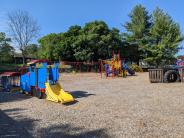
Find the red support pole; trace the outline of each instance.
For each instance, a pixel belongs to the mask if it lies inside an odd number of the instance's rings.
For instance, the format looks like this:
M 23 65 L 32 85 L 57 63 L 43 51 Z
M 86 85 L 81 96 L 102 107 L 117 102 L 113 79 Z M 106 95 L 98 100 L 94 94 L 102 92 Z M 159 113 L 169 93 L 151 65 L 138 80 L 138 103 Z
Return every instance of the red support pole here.
M 122 69 L 122 60 L 120 58 L 120 72 L 122 77 L 122 72 L 123 74 Z
M 112 77 L 114 77 L 114 49 L 112 52 Z
M 99 60 L 98 65 L 99 63 L 99 72 L 101 76 L 102 79 L 103 67 L 102 69 L 103 64 L 102 66 L 102 60 Z
M 119 71 L 120 77 L 122 74 L 122 63 L 120 55 L 120 50 L 118 50 L 118 60 L 120 63 L 119 62 L 120 66 Z
M 102 78 L 103 69 L 102 65 L 103 67 L 102 60 L 100 60 L 100 65 L 101 77 Z

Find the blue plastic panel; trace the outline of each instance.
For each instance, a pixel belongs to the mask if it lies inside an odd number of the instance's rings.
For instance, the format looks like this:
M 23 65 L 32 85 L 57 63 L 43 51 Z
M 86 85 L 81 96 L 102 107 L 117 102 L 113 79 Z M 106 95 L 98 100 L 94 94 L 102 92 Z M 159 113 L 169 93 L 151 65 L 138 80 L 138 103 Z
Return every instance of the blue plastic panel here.
M 32 86 L 36 86 L 36 65 L 32 66 L 29 67 L 30 73 L 30 85 Z
M 38 71 L 38 88 L 40 88 L 44 89 L 45 87 L 45 82 L 46 84 L 48 74 L 47 73 L 47 63 L 42 63 L 42 68 L 39 68 Z
M 54 81 L 52 82 L 57 82 L 59 78 L 59 72 L 58 68 L 59 64 L 54 64 L 54 67 L 51 68 L 50 73 L 50 80 Z
M 23 75 L 21 75 L 20 80 L 20 86 L 23 91 L 30 92 L 30 77 L 28 76 L 30 76 L 29 72 Z

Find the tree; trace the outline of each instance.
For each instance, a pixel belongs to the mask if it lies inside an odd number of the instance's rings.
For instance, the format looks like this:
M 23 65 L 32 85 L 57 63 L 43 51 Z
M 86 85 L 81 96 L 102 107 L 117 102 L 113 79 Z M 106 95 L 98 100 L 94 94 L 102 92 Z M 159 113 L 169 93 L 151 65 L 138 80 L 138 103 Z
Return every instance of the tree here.
M 58 60 L 60 56 L 61 61 L 62 60 L 75 61 L 98 61 L 98 59 L 103 59 L 110 58 L 112 53 L 112 49 L 117 49 L 120 44 L 121 46 L 121 37 L 119 33 L 119 30 L 114 28 L 110 30 L 108 26 L 105 22 L 101 21 L 94 21 L 92 22 L 86 23 L 84 27 L 78 26 L 79 25 L 71 26 L 66 32 L 57 34 L 50 34 L 43 37 L 39 40 L 40 46 L 40 50 L 43 52 L 39 52 L 41 57 L 48 58 L 52 60 Z
M 23 60 L 23 64 L 25 64 L 26 48 L 32 40 L 38 36 L 39 30 L 39 26 L 37 24 L 36 20 L 33 19 L 32 16 L 31 17 L 27 11 L 16 10 L 18 11 L 16 11 L 10 12 L 8 15 L 8 22 L 9 30 L 11 33 L 12 37 L 18 45 L 19 50 L 22 52 Z
M 108 56 L 108 52 L 110 45 L 109 41 L 111 37 L 110 30 L 105 22 L 101 21 L 93 21 L 95 22 L 90 22 L 85 24 L 84 28 L 82 29 L 82 33 L 79 37 L 78 42 L 78 47 L 75 52 L 75 56 L 77 60 L 82 61 L 97 61 L 99 58 L 104 59 Z
M 39 48 L 37 44 L 30 44 L 26 47 L 25 52 L 26 50 L 26 55 L 28 55 L 35 58 L 38 58 L 38 50 Z
M 180 47 L 180 43 L 183 41 L 183 37 L 181 33 L 179 24 L 178 24 L 175 22 L 173 20 L 168 14 L 163 12 L 164 11 L 156 7 L 156 11 L 155 9 L 152 16 L 153 20 L 153 25 L 150 30 L 150 43 L 149 43 L 147 48 L 148 50 L 149 56 L 146 57 L 145 62 L 146 60 L 149 64 L 157 66 L 161 66 L 165 64 L 171 64 L 175 58 L 175 56 L 178 51 Z
M 138 48 L 136 53 L 138 53 L 138 57 L 137 61 L 139 64 L 139 59 L 144 59 L 146 55 L 146 47 L 149 41 L 148 37 L 149 35 L 149 31 L 152 24 L 150 20 L 151 17 L 146 9 L 146 8 L 141 5 L 136 5 L 133 9 L 129 15 L 130 19 L 131 20 L 124 25 L 124 26 L 127 32 L 123 34 L 123 38 L 128 44 L 129 42 L 129 46 L 133 45 L 137 45 L 138 47 L 136 48 Z
M 125 27 L 127 31 L 128 32 L 123 34 L 123 39 L 128 45 L 130 47 L 133 45 L 137 46 L 137 53 L 138 61 L 142 59 L 146 61 L 151 65 L 157 66 L 161 66 L 165 64 L 170 64 L 174 61 L 176 53 L 177 53 L 180 48 L 180 44 L 183 39 L 183 37 L 181 33 L 179 25 L 175 22 L 173 20 L 168 14 L 163 12 L 161 9 L 157 8 L 153 13 L 151 16 L 149 14 L 143 6 L 139 5 L 136 5 L 132 11 L 129 16 L 130 16 L 131 21 L 126 23 Z
M 74 54 L 75 60 L 80 61 L 98 61 L 98 59 L 106 59 L 111 57 L 112 55 L 112 49 L 117 49 L 120 44 L 121 46 L 121 37 L 119 33 L 119 30 L 115 28 L 111 29 L 109 29 L 108 25 L 103 21 L 95 21 L 87 23 L 86 23 L 84 27 L 80 30 L 78 32 L 78 36 L 75 40 L 74 38 L 74 44 L 73 42 L 72 47 L 74 50 Z
M 38 40 L 38 41 L 40 45 L 38 52 L 39 57 L 43 59 L 56 60 L 58 60 L 59 57 L 58 56 L 59 51 L 56 50 L 59 48 L 57 48 L 61 40 L 60 41 L 61 37 L 60 34 L 50 33 L 52 34 L 49 34 L 45 36 Z
M 81 34 L 82 29 L 81 26 L 75 25 L 76 26 L 71 26 L 67 32 L 63 33 L 60 34 L 61 38 L 60 44 L 57 50 L 59 51 L 58 53 L 58 57 L 60 57 L 60 59 L 65 60 L 71 61 L 75 61 L 77 60 L 76 57 L 75 53 L 76 53 L 80 46 L 79 45 L 80 38 L 79 38 Z
M 7 63 L 12 62 L 13 59 L 14 49 L 12 46 L 10 46 L 9 42 L 11 42 L 11 39 L 6 37 L 6 34 L 2 32 L 0 32 L 0 58 L 1 56 L 0 60 L 1 64 L 2 62 Z

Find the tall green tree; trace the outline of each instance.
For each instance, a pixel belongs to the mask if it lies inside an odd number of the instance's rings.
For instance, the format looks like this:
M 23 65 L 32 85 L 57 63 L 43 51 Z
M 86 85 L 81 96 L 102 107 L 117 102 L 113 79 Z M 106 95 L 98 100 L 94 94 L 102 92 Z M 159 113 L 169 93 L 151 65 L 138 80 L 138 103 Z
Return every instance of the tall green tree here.
M 13 61 L 14 48 L 12 46 L 11 47 L 9 43 L 11 42 L 11 39 L 6 37 L 6 34 L 2 32 L 0 32 L 0 63 L 9 63 Z
M 61 60 L 76 61 L 98 61 L 98 59 L 105 59 L 110 57 L 112 52 L 112 49 L 117 49 L 117 48 L 121 43 L 121 37 L 118 29 L 112 28 L 114 29 L 109 29 L 108 25 L 105 22 L 101 21 L 94 21 L 92 22 L 86 23 L 84 27 L 83 28 L 77 25 L 73 26 L 70 27 L 69 30 L 63 33 L 55 34 L 50 34 L 46 36 L 45 36 L 39 40 L 40 46 L 40 56 L 43 57 L 53 60 L 57 60 L 60 58 Z
M 39 48 L 37 44 L 31 44 L 27 46 L 25 50 L 26 51 L 26 55 L 36 58 L 38 58 L 38 52 Z
M 165 64 L 171 64 L 172 62 L 175 58 L 175 56 L 178 51 L 180 47 L 180 44 L 183 40 L 183 36 L 181 33 L 179 24 L 178 24 L 175 22 L 173 20 L 167 13 L 164 13 L 164 11 L 158 8 L 155 9 L 152 16 L 153 21 L 153 25 L 150 30 L 150 42 L 148 48 L 148 55 L 145 59 L 149 64 L 157 66 L 161 66 Z
M 47 35 L 41 38 L 41 40 L 40 38 L 38 42 L 40 43 L 40 47 L 38 53 L 39 57 L 43 59 L 55 60 L 59 58 L 57 57 L 56 56 L 55 49 L 56 49 L 60 42 L 61 37 L 60 36 L 60 35 L 53 33 L 48 35 Z
M 124 25 L 124 26 L 127 32 L 123 34 L 123 38 L 128 44 L 129 42 L 129 46 L 132 46 L 137 45 L 137 52 L 135 53 L 139 54 L 136 56 L 138 57 L 137 62 L 139 62 L 139 59 L 144 59 L 146 55 L 146 48 L 147 44 L 149 41 L 148 37 L 149 35 L 149 31 L 152 23 L 151 22 L 151 17 L 146 9 L 146 8 L 141 5 L 136 5 L 138 6 L 135 6 L 129 15 L 130 19 L 131 20 Z
M 109 57 L 109 53 L 113 53 L 109 50 L 113 48 L 115 44 L 114 41 L 117 41 L 114 39 L 113 32 L 115 35 L 116 31 L 112 32 L 112 30 L 110 30 L 108 26 L 105 22 L 101 21 L 95 21 L 93 22 L 86 23 L 86 24 L 82 30 L 82 32 L 80 36 L 79 35 L 78 43 L 79 49 L 76 51 L 75 56 L 77 60 L 92 61 L 97 61 L 99 58 L 104 59 L 108 57 Z M 83 59 L 79 58 L 82 57 L 83 57 Z
M 82 29 L 81 26 L 75 25 L 76 26 L 71 26 L 67 32 L 61 33 L 59 34 L 61 38 L 61 40 L 58 47 L 57 47 L 56 51 L 57 55 L 61 60 L 76 61 L 76 56 L 75 54 L 78 50 L 80 46 L 80 42 L 79 44 L 80 39 L 79 37 L 81 34 Z M 82 56 L 81 57 L 82 59 Z

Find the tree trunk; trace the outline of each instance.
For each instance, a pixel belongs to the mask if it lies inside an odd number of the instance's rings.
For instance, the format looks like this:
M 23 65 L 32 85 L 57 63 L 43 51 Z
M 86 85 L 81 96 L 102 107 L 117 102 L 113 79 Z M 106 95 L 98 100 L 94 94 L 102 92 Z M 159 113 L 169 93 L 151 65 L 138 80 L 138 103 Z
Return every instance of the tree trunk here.
M 25 66 L 26 62 L 26 58 L 25 53 L 22 49 L 22 54 L 23 66 Z
M 23 65 L 27 64 L 25 62 L 25 56 L 24 54 L 22 58 L 23 60 Z

